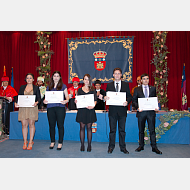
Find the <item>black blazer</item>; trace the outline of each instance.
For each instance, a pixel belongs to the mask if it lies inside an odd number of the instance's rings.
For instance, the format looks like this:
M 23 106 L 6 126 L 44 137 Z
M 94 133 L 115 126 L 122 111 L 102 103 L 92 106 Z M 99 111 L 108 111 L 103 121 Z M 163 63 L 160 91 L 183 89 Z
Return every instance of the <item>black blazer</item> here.
M 136 87 L 134 91 L 133 98 L 133 104 L 136 109 L 138 109 L 139 105 L 138 107 L 138 98 L 145 98 L 143 91 L 142 86 L 138 86 L 140 87 Z M 156 94 L 156 88 L 154 86 L 150 86 L 149 84 L 149 97 L 154 97 L 158 96 Z M 138 112 L 137 110 L 137 115 L 135 116 L 139 117 L 145 114 L 151 114 L 155 116 L 155 114 L 156 116 L 155 111 L 151 110 L 152 111 L 146 111 Z
M 97 102 L 95 108 L 95 110 L 105 110 L 105 102 L 104 101 L 99 99 L 100 98 L 97 98 Z M 103 99 L 106 95 L 106 92 L 102 89 L 100 89 L 100 94 L 103 95 Z M 97 91 L 96 92 L 97 94 Z
M 127 106 L 123 107 L 125 106 L 118 106 L 110 105 L 109 108 L 109 115 L 112 116 L 116 115 L 117 113 L 120 116 L 127 116 Z M 121 81 L 121 87 L 120 92 L 126 92 L 126 100 L 128 103 L 128 104 L 132 101 L 132 97 L 130 93 L 129 84 L 123 81 Z M 115 85 L 114 87 L 114 82 L 110 82 L 112 83 L 107 84 L 106 92 L 108 91 L 112 91 L 116 92 Z
M 35 85 L 33 85 L 33 95 L 37 95 L 36 96 L 35 102 L 38 102 L 36 101 L 40 102 L 41 98 L 39 87 Z M 22 85 L 20 88 L 18 95 L 24 95 L 24 91 L 27 85 Z M 15 97 L 15 102 L 18 102 L 18 96 Z

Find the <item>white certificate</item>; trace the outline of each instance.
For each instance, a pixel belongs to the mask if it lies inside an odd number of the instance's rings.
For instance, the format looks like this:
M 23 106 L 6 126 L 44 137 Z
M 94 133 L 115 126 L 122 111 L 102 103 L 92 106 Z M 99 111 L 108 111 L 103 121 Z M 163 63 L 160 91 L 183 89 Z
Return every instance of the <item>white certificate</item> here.
M 148 98 L 138 98 L 139 109 L 142 110 L 154 110 L 156 109 L 154 108 L 159 109 L 158 105 L 158 101 L 157 97 L 150 97 Z
M 94 94 L 90 94 L 86 95 L 78 95 L 75 97 L 77 101 L 76 105 L 78 109 L 79 108 L 85 108 L 89 106 L 95 106 L 94 101 Z
M 106 92 L 106 97 L 107 95 L 110 99 L 106 101 L 106 105 L 112 105 L 119 106 L 123 106 L 123 103 L 126 102 L 126 92 L 113 92 L 110 91 Z
M 63 97 L 63 91 L 46 91 L 45 94 L 45 100 L 47 100 L 49 105 L 49 103 L 60 103 L 62 103 L 60 102 L 64 100 Z
M 18 95 L 18 103 L 19 107 L 35 107 L 33 106 L 35 102 L 35 99 L 36 95 Z

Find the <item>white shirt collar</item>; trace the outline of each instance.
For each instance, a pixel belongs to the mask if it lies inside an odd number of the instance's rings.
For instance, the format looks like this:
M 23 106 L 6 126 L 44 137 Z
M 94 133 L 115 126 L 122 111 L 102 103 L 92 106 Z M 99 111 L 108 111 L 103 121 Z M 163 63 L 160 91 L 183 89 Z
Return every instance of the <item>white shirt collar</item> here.
M 121 83 L 121 79 L 119 82 L 114 81 L 115 86 L 117 82 L 118 83 L 120 84 L 118 84 L 120 87 Z
M 149 86 L 148 85 L 144 85 L 142 83 L 142 87 L 145 88 L 145 86 L 147 86 L 148 89 Z

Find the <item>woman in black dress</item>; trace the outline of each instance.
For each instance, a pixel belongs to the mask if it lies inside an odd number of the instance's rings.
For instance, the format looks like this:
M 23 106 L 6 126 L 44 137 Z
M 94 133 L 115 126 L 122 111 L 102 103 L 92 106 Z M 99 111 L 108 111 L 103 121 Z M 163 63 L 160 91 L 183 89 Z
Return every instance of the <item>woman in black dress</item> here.
M 85 127 L 87 124 L 87 134 L 88 144 L 87 151 L 90 152 L 91 150 L 92 131 L 92 123 L 97 121 L 95 110 L 94 108 L 95 106 L 89 106 L 85 108 L 79 108 L 77 113 L 76 120 L 76 121 L 80 123 L 80 136 L 81 146 L 80 150 L 83 151 L 85 150 L 84 142 L 85 136 Z M 83 95 L 94 94 L 94 102 L 96 106 L 97 99 L 97 97 L 95 89 L 92 85 L 92 79 L 90 75 L 89 74 L 85 74 L 83 78 L 84 86 L 81 88 L 79 88 L 77 95 Z M 76 103 L 77 103 L 76 99 L 75 102 Z

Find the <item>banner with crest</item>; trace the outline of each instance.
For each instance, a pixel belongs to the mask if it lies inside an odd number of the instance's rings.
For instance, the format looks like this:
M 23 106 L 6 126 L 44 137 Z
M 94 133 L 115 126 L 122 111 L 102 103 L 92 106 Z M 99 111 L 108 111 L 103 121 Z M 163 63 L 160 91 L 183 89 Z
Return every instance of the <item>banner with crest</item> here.
M 98 79 L 103 83 L 110 83 L 113 79 L 113 69 L 117 67 L 121 68 L 122 72 L 122 79 L 127 82 L 132 82 L 133 60 L 133 48 L 134 36 L 130 37 L 114 37 L 99 38 L 67 39 L 68 47 L 68 61 L 69 75 L 68 82 L 72 84 L 73 77 L 79 77 L 80 81 L 82 81 L 84 75 L 88 73 L 93 78 L 93 82 Z

